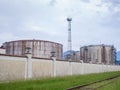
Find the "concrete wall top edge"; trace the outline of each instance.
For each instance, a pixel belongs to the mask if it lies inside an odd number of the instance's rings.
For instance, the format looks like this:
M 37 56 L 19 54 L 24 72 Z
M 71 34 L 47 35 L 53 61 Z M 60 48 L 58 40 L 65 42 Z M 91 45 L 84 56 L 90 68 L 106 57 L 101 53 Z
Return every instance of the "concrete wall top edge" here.
M 6 50 L 5 49 L 5 48 L 0 47 L 0 49 Z
M 23 56 L 15 55 L 4 54 L 0 54 L 0 56 L 5 56 L 16 57 L 21 57 L 25 58 L 27 56 Z
M 50 58 L 43 58 L 35 57 L 31 57 L 34 59 L 40 59 L 49 60 L 53 60 Z M 68 60 L 64 60 L 56 59 L 56 61 L 61 61 L 68 62 Z
M 15 57 L 22 58 L 26 58 L 26 56 L 22 56 L 14 55 L 2 54 L 0 54 L 0 56 L 4 56 Z M 47 60 L 53 60 L 50 58 L 43 58 L 35 57 L 31 57 L 34 59 L 40 59 L 38 60 L 42 59 Z M 56 61 L 61 61 L 68 62 L 70 61 L 64 60 L 56 59 Z

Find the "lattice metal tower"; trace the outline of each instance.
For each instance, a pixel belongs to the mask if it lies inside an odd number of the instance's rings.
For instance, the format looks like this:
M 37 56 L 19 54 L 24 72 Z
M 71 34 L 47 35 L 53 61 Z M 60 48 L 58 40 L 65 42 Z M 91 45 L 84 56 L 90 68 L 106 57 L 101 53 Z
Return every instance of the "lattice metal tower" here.
M 71 34 L 71 24 L 72 18 L 67 18 L 68 24 L 68 51 L 70 52 L 70 56 L 69 59 L 73 58 L 72 57 L 72 51 L 71 53 L 72 49 L 72 45 Z

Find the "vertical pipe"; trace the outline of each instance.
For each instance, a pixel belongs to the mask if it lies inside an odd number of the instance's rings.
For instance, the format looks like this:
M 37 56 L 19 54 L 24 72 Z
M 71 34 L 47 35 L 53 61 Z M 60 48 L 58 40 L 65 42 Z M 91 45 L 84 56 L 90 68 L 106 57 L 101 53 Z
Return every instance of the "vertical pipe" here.
M 15 55 L 15 52 L 14 43 L 13 41 L 13 46 L 12 55 Z
M 105 65 L 106 61 L 106 54 L 105 47 L 106 46 L 102 45 L 102 63 L 104 63 Z

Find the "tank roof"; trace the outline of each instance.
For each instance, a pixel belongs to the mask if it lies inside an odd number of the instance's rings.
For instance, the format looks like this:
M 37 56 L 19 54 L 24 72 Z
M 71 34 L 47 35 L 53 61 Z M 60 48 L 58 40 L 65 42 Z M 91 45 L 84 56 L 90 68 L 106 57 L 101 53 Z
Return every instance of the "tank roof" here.
M 36 39 L 38 40 L 34 39 L 27 39 L 23 40 L 18 40 L 6 42 L 4 43 L 16 42 L 22 42 L 31 41 L 35 41 L 42 42 L 40 41 L 44 42 L 48 42 L 52 43 L 59 44 L 63 46 L 62 44 L 55 42 L 44 40 L 40 40 Z
M 114 47 L 114 45 L 110 45 L 100 44 L 96 44 L 98 45 L 93 45 L 83 46 L 80 48 L 88 47 L 92 47 L 101 46 L 110 47 Z

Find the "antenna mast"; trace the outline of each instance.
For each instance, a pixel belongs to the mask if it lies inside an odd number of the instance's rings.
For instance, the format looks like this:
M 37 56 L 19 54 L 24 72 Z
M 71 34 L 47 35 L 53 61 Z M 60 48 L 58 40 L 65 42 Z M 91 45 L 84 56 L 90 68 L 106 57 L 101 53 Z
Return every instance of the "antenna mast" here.
M 71 24 L 72 18 L 67 18 L 68 24 L 68 51 L 70 52 L 70 56 L 69 59 L 72 59 L 72 51 L 71 53 L 72 49 L 72 45 L 71 34 Z

